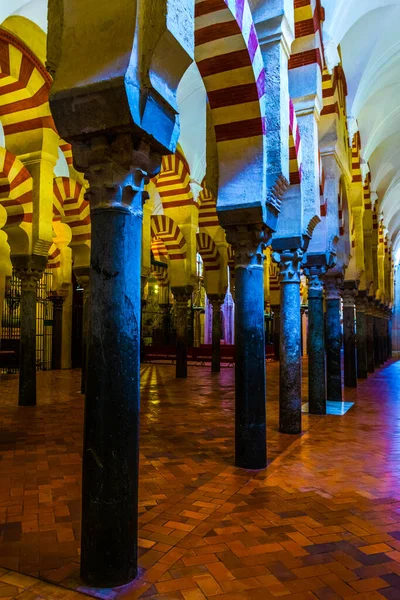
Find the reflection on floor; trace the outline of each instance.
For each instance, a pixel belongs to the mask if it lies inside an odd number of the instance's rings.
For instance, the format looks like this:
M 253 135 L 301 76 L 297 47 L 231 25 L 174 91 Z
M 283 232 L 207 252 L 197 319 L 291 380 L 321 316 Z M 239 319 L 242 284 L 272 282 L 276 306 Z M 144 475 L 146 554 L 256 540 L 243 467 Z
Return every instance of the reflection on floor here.
M 327 401 L 326 410 L 327 415 L 336 415 L 341 416 L 345 414 L 354 404 L 353 402 L 343 402 Z M 303 403 L 302 410 L 303 413 L 309 413 L 309 407 L 308 402 Z
M 0 596 L 34 600 L 40 596 L 49 600 L 67 600 L 79 597 L 78 590 L 105 598 L 124 597 L 130 598 L 196 600 L 217 596 L 220 600 L 286 598 L 290 600 L 333 600 L 350 597 L 355 600 L 400 599 L 400 362 L 392 362 L 359 385 L 359 389 L 346 391 L 346 402 L 355 404 L 346 414 L 321 417 L 303 415 L 305 433 L 301 436 L 287 436 L 277 433 L 277 411 L 278 365 L 268 365 L 268 446 L 270 463 L 267 472 L 247 472 L 233 467 L 233 369 L 223 369 L 220 375 L 211 375 L 206 367 L 192 367 L 187 382 L 174 380 L 174 366 L 144 366 L 142 373 L 142 419 L 140 505 L 140 577 L 133 583 L 118 590 L 88 590 L 79 580 L 80 488 L 83 400 L 79 392 L 79 372 L 48 372 L 39 374 L 39 405 L 35 408 L 17 408 L 17 378 L 7 377 L 1 380 L 0 483 L 0 566 L 60 584 L 69 590 L 0 571 Z

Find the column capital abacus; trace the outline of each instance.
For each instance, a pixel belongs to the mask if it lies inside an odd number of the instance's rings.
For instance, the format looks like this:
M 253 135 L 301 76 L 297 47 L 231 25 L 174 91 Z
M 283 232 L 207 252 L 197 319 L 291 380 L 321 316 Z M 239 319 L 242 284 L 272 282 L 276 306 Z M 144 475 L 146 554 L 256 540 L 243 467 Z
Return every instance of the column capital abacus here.
M 61 310 L 65 299 L 66 299 L 67 295 L 67 293 L 63 293 L 62 291 L 53 291 L 48 297 L 52 302 L 55 310 Z
M 272 253 L 272 259 L 278 264 L 280 272 L 279 278 L 281 283 L 300 283 L 300 275 L 303 256 L 303 250 L 299 249 L 294 250 L 285 250 L 281 252 L 276 251 Z
M 357 290 L 355 289 L 347 289 L 345 288 L 342 293 L 343 304 L 343 308 L 354 308 L 357 295 Z
M 263 263 L 265 259 L 263 252 L 271 236 L 270 229 L 263 224 L 256 224 L 254 225 L 232 225 L 225 228 L 227 240 L 233 247 L 235 256 L 235 270 L 241 268 L 263 268 Z
M 187 285 L 189 286 L 181 286 L 171 287 L 171 291 L 174 297 L 174 300 L 178 309 L 183 308 L 187 308 L 187 305 L 192 296 L 193 286 Z
M 224 303 L 225 299 L 225 294 L 207 294 L 208 301 L 212 306 L 214 311 L 215 309 L 219 310 Z
M 324 286 L 324 282 L 323 278 L 327 271 L 328 266 L 324 265 L 314 265 L 310 266 L 306 265 L 307 266 L 303 266 L 303 271 L 307 278 L 308 286 L 308 298 L 320 298 L 323 296 Z
M 130 212 L 142 217 L 142 206 L 149 196 L 144 187 L 159 171 L 161 164 L 161 155 L 153 150 L 149 143 L 142 139 L 138 139 L 130 132 L 123 132 L 118 134 L 96 135 L 83 142 L 75 142 L 73 146 L 75 162 L 79 168 L 85 172 L 85 176 L 89 183 L 89 188 L 85 195 L 85 199 L 89 201 L 91 206 L 91 211 L 102 209 L 118 209 Z
M 36 291 L 37 286 L 37 282 L 41 279 L 44 271 L 35 269 L 16 269 L 15 272 L 16 276 L 21 280 L 21 291 Z
M 21 289 L 23 293 L 25 291 L 29 292 L 36 291 L 37 283 L 41 278 L 45 270 L 47 262 L 47 255 L 46 257 L 39 255 L 17 255 L 11 257 L 12 264 L 16 275 L 21 281 Z
M 343 287 L 343 278 L 337 274 L 332 275 L 325 275 L 324 278 L 325 296 L 326 300 L 340 300 L 341 298 Z

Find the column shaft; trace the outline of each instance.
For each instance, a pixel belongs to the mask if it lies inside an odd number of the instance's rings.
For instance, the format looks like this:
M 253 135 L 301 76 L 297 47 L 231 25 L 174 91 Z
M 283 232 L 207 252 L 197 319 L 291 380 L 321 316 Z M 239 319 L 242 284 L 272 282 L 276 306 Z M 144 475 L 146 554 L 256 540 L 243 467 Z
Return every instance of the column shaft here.
M 21 295 L 20 312 L 20 362 L 19 385 L 19 406 L 32 406 L 36 405 L 36 289 L 22 289 Z
M 374 313 L 373 320 L 374 342 L 374 352 L 375 368 L 379 368 L 381 363 L 381 359 L 380 352 L 381 354 L 380 345 L 380 341 L 379 318 L 376 313 L 375 315 Z
M 348 387 L 357 387 L 357 371 L 356 348 L 355 325 L 355 310 L 353 290 L 345 290 L 343 304 L 343 325 L 344 347 L 344 384 Z
M 326 414 L 326 388 L 325 365 L 324 317 L 322 288 L 320 293 L 312 292 L 309 287 L 308 310 L 308 332 L 309 398 L 309 414 L 323 415 Z
M 367 325 L 366 308 L 364 299 L 361 299 L 361 301 L 356 303 L 356 337 L 357 359 L 357 378 L 367 378 L 368 374 L 367 344 Z
M 140 377 L 140 289 L 142 219 L 140 209 L 133 212 L 124 206 L 91 210 L 92 236 L 89 315 L 90 323 L 87 347 L 88 354 L 83 456 L 81 574 L 83 580 L 91 585 L 113 587 L 127 583 L 136 576 L 137 568 L 138 468 Z
M 187 378 L 187 359 L 188 337 L 188 303 L 191 297 L 192 289 L 191 285 L 184 287 L 173 287 L 172 291 L 175 300 L 176 322 L 176 378 Z
M 274 352 L 274 356 L 275 360 L 279 361 L 280 341 L 280 306 L 274 306 L 273 309 L 274 314 L 273 321 L 273 336 Z
M 385 362 L 385 350 L 384 329 L 384 320 L 381 315 L 380 317 L 379 315 L 378 325 L 379 331 L 379 347 L 380 365 L 383 365 Z
M 341 360 L 341 351 L 342 341 L 340 319 L 340 298 L 326 299 L 326 349 L 327 371 L 327 399 L 331 401 L 342 401 L 342 383 Z
M 235 273 L 235 337 L 236 351 L 235 374 L 235 464 L 240 467 L 251 469 L 260 469 L 266 467 L 266 403 L 265 370 L 264 311 L 263 273 L 262 258 L 259 264 L 237 265 Z
M 222 333 L 221 326 L 221 306 L 224 301 L 224 296 L 217 294 L 209 294 L 208 296 L 209 300 L 212 305 L 212 361 L 211 370 L 216 373 L 220 372 L 221 352 L 220 346 Z
M 302 406 L 301 395 L 301 321 L 300 298 L 300 269 L 303 253 L 301 249 L 273 252 L 272 258 L 279 264 L 281 293 L 280 298 L 281 302 L 280 307 L 281 311 L 280 328 L 280 374 L 279 379 L 280 383 L 279 430 L 283 433 L 296 434 L 301 432 L 301 410 Z
M 12 263 L 18 277 L 21 281 L 20 326 L 20 362 L 19 385 L 19 406 L 32 406 L 36 405 L 36 289 L 38 280 L 42 277 L 47 261 L 47 256 L 32 255 L 30 256 L 20 255 L 15 256 L 11 256 Z
M 52 369 L 57 370 L 62 368 L 62 338 L 63 304 L 64 298 L 59 296 L 52 297 L 53 307 L 53 320 L 52 343 Z
M 366 338 L 367 360 L 367 367 L 368 373 L 373 373 L 375 369 L 374 344 L 374 319 L 373 315 L 367 312 L 366 317 Z
M 300 284 L 295 282 L 285 283 L 281 282 L 281 312 L 280 349 L 280 391 L 279 428 L 282 433 L 296 434 L 301 432 L 301 331 L 300 298 Z

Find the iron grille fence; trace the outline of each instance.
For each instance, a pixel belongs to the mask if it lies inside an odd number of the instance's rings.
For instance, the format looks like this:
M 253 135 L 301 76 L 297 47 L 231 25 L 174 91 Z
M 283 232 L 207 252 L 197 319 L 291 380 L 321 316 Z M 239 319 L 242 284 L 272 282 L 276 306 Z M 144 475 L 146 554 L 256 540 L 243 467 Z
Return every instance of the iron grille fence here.
M 48 297 L 51 290 L 53 276 L 51 272 L 45 272 L 40 280 L 37 284 L 36 301 L 36 364 L 38 370 L 47 370 L 51 368 L 53 321 L 53 303 Z M 0 348 L 4 349 L 10 349 L 19 354 L 20 329 L 20 313 L 21 283 L 13 271 L 11 277 L 7 277 L 5 296 L 2 307 Z M 13 373 L 17 373 L 19 369 L 17 367 L 2 369 L 2 372 Z

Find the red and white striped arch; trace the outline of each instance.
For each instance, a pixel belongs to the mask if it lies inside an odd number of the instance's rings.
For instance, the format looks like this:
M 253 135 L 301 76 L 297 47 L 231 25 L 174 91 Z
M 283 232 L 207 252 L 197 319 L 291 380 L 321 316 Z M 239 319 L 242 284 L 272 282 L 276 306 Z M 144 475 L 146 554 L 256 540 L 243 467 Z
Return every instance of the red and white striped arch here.
M 201 232 L 203 233 L 197 233 L 196 236 L 197 250 L 201 257 L 203 262 L 204 269 L 207 271 L 214 271 L 220 269 L 220 255 L 215 243 L 211 237 L 207 233 Z
M 52 128 L 55 132 L 55 127 L 48 102 L 49 92 L 52 80 L 45 68 L 29 48 L 20 40 L 8 31 L 0 29 L 0 116 L 6 137 L 41 128 Z
M 72 235 L 71 246 L 81 244 L 90 241 L 91 233 L 91 226 L 89 202 L 84 199 L 85 188 L 78 182 L 72 178 L 64 177 L 55 177 L 53 185 L 53 220 L 60 220 L 68 224 L 71 229 Z
M 162 262 L 168 262 L 168 252 L 164 243 L 161 239 L 155 237 L 152 239 L 151 246 L 151 250 L 153 254 L 155 260 Z
M 254 203 L 254 198 L 265 192 L 265 165 L 264 146 L 265 124 L 265 69 L 248 0 L 195 0 L 195 59 L 206 89 L 212 114 L 212 119 L 215 130 L 219 161 L 220 179 L 218 202 L 221 208 L 234 209 L 240 192 L 240 205 Z
M 168 284 L 169 279 L 168 274 L 168 268 L 164 268 L 158 265 L 152 265 L 151 270 L 152 273 L 156 279 L 158 284 L 162 287 L 166 287 Z
M 302 167 L 302 163 L 301 138 L 294 107 L 292 100 L 290 98 L 289 105 L 289 162 L 290 184 L 295 185 L 301 183 Z
M 48 257 L 47 268 L 50 269 L 55 269 L 59 267 L 60 267 L 61 263 L 60 259 L 61 257 L 61 253 L 59 249 L 53 242 L 49 250 Z
M 216 199 L 207 187 L 206 183 L 207 182 L 203 181 L 202 186 L 202 190 L 199 195 L 199 225 L 200 229 L 206 227 L 215 227 L 219 226 L 219 222 L 217 213 L 216 208 Z
M 60 140 L 60 144 L 59 146 L 66 160 L 68 166 L 72 166 L 73 164 L 72 148 L 71 144 L 68 143 L 63 140 Z
M 177 153 L 176 154 L 163 156 L 161 171 L 156 180 L 156 188 L 160 196 L 162 203 L 164 209 L 173 208 L 195 204 L 190 185 L 190 172 L 189 167 L 184 157 Z
M 7 220 L 4 229 L 6 230 L 14 226 L 18 226 L 24 223 L 32 223 L 33 204 L 32 203 L 32 177 L 20 160 L 4 148 L 0 147 L 0 201 L 7 213 Z
M 151 230 L 152 236 L 162 240 L 168 253 L 170 260 L 178 260 L 186 258 L 186 251 L 187 251 L 185 238 L 177 224 L 169 217 L 165 215 L 152 215 L 151 220 Z

